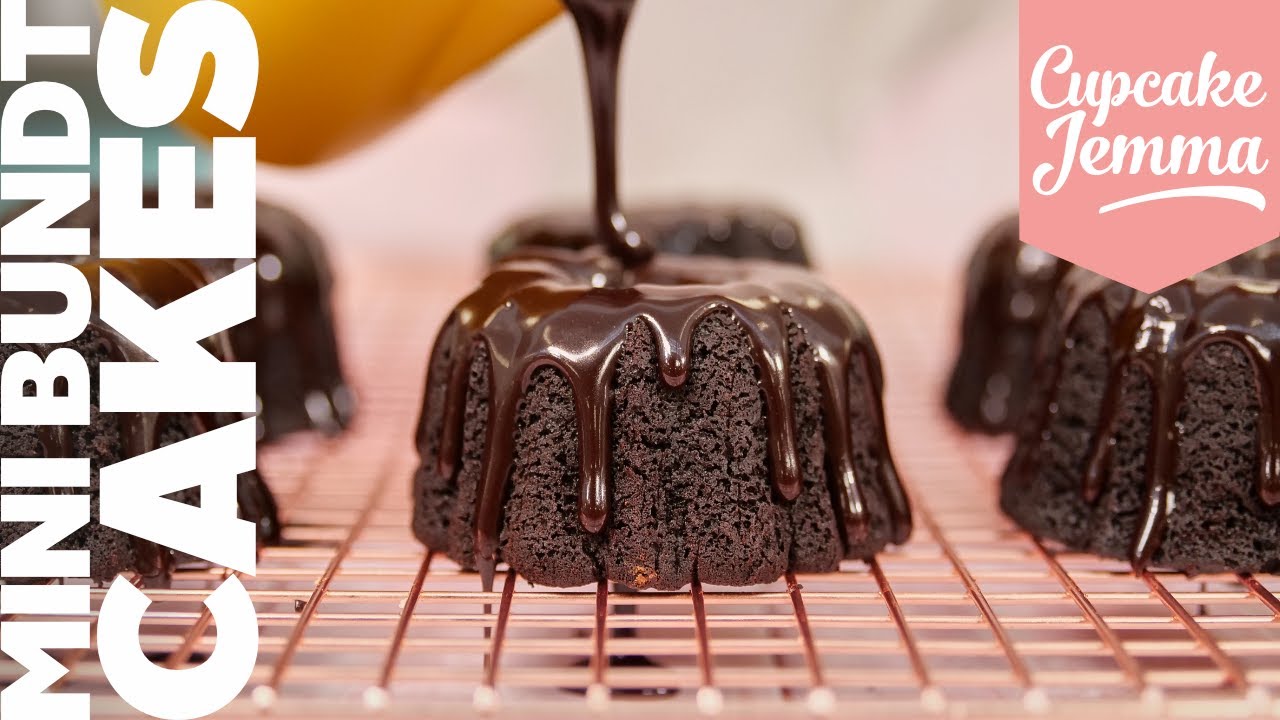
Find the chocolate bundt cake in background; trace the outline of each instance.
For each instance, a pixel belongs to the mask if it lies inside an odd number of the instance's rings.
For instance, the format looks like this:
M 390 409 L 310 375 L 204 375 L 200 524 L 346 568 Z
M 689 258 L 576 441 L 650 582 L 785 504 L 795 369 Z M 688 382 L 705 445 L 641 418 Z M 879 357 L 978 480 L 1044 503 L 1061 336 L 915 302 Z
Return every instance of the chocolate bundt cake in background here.
M 1155 565 L 1193 572 L 1280 570 L 1280 448 L 1273 437 L 1280 373 L 1272 359 L 1280 348 L 1280 239 L 1155 293 L 1140 293 L 1020 242 L 1016 216 L 997 225 L 979 244 L 968 268 L 959 353 L 945 399 L 951 415 L 966 428 L 993 433 L 1018 431 L 1016 449 L 1001 481 L 1001 507 L 1026 530 L 1076 549 L 1129 560 L 1137 567 Z
M 352 422 L 356 408 L 356 397 L 345 380 L 336 333 L 332 300 L 333 276 L 323 242 L 317 233 L 297 215 L 278 206 L 259 201 L 257 210 L 258 266 L 258 306 L 255 320 L 232 329 L 232 341 L 240 360 L 257 362 L 260 440 L 270 441 L 296 431 L 313 430 L 336 436 Z
M 677 205 L 642 208 L 626 213 L 630 226 L 651 242 L 658 252 L 676 255 L 711 255 L 723 257 L 763 259 L 803 266 L 810 265 L 798 223 L 794 219 L 776 210 L 757 206 L 735 205 Z M 516 250 L 529 246 L 582 249 L 597 243 L 595 221 L 590 213 L 565 211 L 538 214 L 517 222 L 500 235 L 490 246 L 490 262 L 494 263 Z
M 635 588 L 677 589 L 696 579 L 711 584 L 746 585 L 773 581 L 788 569 L 805 572 L 834 571 L 842 558 L 864 558 L 909 537 L 911 514 L 887 445 L 881 401 L 882 375 L 875 346 L 856 312 L 805 270 L 775 263 L 659 254 L 645 265 L 630 268 L 594 249 L 529 248 L 497 264 L 477 290 L 457 305 L 442 329 L 432 353 L 417 441 L 421 461 L 413 486 L 416 537 L 491 580 L 494 565 L 502 560 L 537 585 L 575 586 L 607 579 Z
M 1016 214 L 993 227 L 979 243 L 972 256 L 966 274 L 960 334 L 960 348 L 948 384 L 945 404 L 952 418 L 968 430 L 996 434 L 1014 431 L 1023 415 L 1032 379 L 1036 341 L 1059 285 L 1071 264 L 1020 241 Z
M 1236 571 L 1265 572 L 1280 570 L 1280 441 L 1276 428 L 1280 396 L 1280 279 L 1274 274 L 1274 243 L 1152 294 L 1142 293 L 1079 268 L 1069 271 L 1044 322 L 1030 401 L 1014 454 L 1001 482 L 1001 505 L 1024 529 L 1079 550 L 1130 560 L 1137 568 L 1153 565 L 1192 572 Z
M 60 457 L 88 457 L 91 461 L 90 485 L 86 488 L 66 488 L 63 492 L 88 494 L 90 498 L 90 522 L 53 548 L 90 550 L 92 580 L 105 583 L 119 573 L 133 571 L 147 579 L 149 584 L 164 584 L 174 566 L 187 560 L 170 549 L 99 524 L 98 495 L 100 468 L 241 420 L 237 415 L 218 413 L 105 413 L 98 410 L 98 365 L 104 361 L 151 361 L 143 351 L 97 319 L 96 313 L 83 334 L 67 345 L 85 357 L 89 371 L 90 424 L 84 426 L 56 427 L 0 426 L 0 453 L 9 458 Z M 193 263 L 183 260 L 115 260 L 77 265 L 96 286 L 98 267 L 105 268 L 141 297 L 155 304 L 168 303 L 175 288 L 186 294 L 201 287 L 202 271 Z M 255 470 L 238 477 L 238 504 L 240 517 L 256 523 L 260 543 L 278 541 L 279 528 L 273 496 Z M 42 314 L 59 311 L 62 301 L 55 295 L 43 293 L 0 293 L 0 314 Z M 18 352 L 31 351 L 44 358 L 58 346 L 0 344 L 0 366 Z M 31 531 L 33 523 L 7 522 L 0 524 L 0 548 Z M 221 359 L 229 358 L 230 340 L 224 332 L 205 341 L 208 349 Z M 188 504 L 200 503 L 200 488 L 194 486 L 167 497 Z M 21 487 L 4 487 L 0 494 L 15 495 L 34 492 Z
M 1073 264 L 1020 241 L 1016 214 L 997 223 L 977 244 L 965 273 L 959 349 L 948 383 L 945 403 L 951 417 L 965 429 L 993 434 L 1014 432 L 1025 412 L 1037 363 L 1037 343 L 1056 295 Z M 1280 238 L 1208 269 L 1205 273 L 1280 279 Z
M 1262 278 L 1280 280 L 1280 237 L 1228 260 L 1210 269 L 1205 273 L 1220 275 L 1235 275 L 1247 278 Z
M 282 207 L 259 201 L 257 207 L 257 240 L 258 270 L 256 319 L 231 330 L 231 342 L 236 360 L 257 362 L 257 385 L 259 396 L 258 429 L 260 440 L 270 441 L 293 432 L 311 430 L 335 435 L 351 422 L 355 409 L 355 397 L 344 379 L 334 324 L 331 295 L 333 286 L 332 274 L 321 238 L 303 219 Z M 89 227 L 95 258 L 99 228 L 99 197 L 95 190 L 89 201 L 57 222 L 54 227 Z M 195 261 L 212 282 L 240 267 L 232 260 L 203 259 Z M 196 195 L 196 208 L 213 207 L 213 198 L 209 188 L 199 188 Z M 144 191 L 143 207 L 157 207 L 158 195 L 154 187 Z

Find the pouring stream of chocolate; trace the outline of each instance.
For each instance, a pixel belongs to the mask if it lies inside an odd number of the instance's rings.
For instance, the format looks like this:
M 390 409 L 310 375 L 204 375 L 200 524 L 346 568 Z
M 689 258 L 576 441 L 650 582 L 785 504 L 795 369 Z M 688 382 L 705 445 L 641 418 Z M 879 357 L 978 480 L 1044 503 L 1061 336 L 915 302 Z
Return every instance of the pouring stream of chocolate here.
M 617 83 L 620 54 L 627 24 L 635 0 L 561 0 L 574 18 L 578 29 L 583 51 L 592 119 L 595 161 L 595 211 L 598 240 L 627 266 L 642 265 L 654 255 L 654 249 L 651 243 L 629 227 L 620 207 L 617 185 Z
M 477 346 L 485 347 L 490 388 L 475 511 L 475 556 L 485 587 L 491 587 L 498 553 L 505 491 L 511 471 L 521 399 L 536 370 L 553 367 L 570 383 L 578 426 L 579 464 L 578 507 L 580 524 L 587 532 L 600 533 L 607 525 L 611 499 L 612 465 L 611 399 L 615 362 L 631 325 L 639 323 L 653 333 L 663 385 L 679 389 L 689 377 L 694 332 L 701 321 L 713 312 L 728 312 L 739 322 L 751 346 L 765 403 L 772 485 L 779 496 L 791 501 L 801 493 L 803 478 L 798 449 L 790 369 L 789 320 L 801 327 L 819 365 L 826 450 L 833 495 L 846 540 L 854 545 L 869 534 L 868 481 L 855 471 L 855 449 L 850 427 L 849 380 L 857 362 L 867 380 L 877 434 L 870 440 L 877 484 L 889 506 L 892 541 L 902 543 L 911 532 L 910 508 L 888 451 L 881 404 L 882 374 L 867 328 L 847 303 L 803 270 L 778 264 L 716 258 L 654 257 L 653 247 L 626 225 L 617 198 L 615 125 L 618 58 L 633 0 L 563 0 L 578 25 L 584 53 L 594 128 L 596 167 L 596 216 L 598 240 L 607 252 L 529 248 L 499 262 L 478 289 L 458 304 L 435 344 L 450 354 L 452 364 L 444 383 L 428 382 L 428 393 L 443 391 L 443 423 L 436 438 L 428 437 L 425 411 L 418 432 L 419 448 L 426 458 L 434 438 L 438 473 L 456 483 L 460 467 L 469 378 Z

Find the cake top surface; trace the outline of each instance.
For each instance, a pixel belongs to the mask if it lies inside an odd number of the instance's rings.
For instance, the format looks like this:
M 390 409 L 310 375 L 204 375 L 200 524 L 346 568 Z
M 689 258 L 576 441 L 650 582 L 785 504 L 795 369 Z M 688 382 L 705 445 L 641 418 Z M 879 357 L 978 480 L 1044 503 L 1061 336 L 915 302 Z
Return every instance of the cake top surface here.
M 771 262 L 711 257 L 683 257 L 660 254 L 642 266 L 628 267 L 596 248 L 580 250 L 529 247 L 516 252 L 498 263 L 477 289 L 457 304 L 453 314 L 463 326 L 486 335 L 491 342 L 501 339 L 546 362 L 557 361 L 572 365 L 606 348 L 635 319 L 645 319 L 659 335 L 662 373 L 668 385 L 679 386 L 686 378 L 689 334 L 707 310 L 733 310 L 768 354 L 780 352 L 776 342 L 786 336 L 769 335 L 785 327 L 784 313 L 804 313 L 804 328 L 819 345 L 841 345 L 838 355 L 847 355 L 855 343 L 870 341 L 865 325 L 850 304 L 803 269 Z
M 798 224 L 794 219 L 776 210 L 758 206 L 736 205 L 677 204 L 644 206 L 628 211 L 627 218 L 630 227 L 653 242 L 660 253 L 760 258 L 808 266 L 809 262 Z M 580 250 L 597 244 L 595 223 L 589 213 L 562 210 L 545 212 L 522 219 L 502 232 L 490 247 L 490 261 L 495 262 L 522 247 L 545 246 Z

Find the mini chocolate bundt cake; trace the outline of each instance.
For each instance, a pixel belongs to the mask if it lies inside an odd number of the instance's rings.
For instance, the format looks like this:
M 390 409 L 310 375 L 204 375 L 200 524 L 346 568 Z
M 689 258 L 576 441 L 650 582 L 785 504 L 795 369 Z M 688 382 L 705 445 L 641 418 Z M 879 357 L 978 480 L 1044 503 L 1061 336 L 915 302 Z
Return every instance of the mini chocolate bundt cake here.
M 502 560 L 535 584 L 573 587 L 606 579 L 635 588 L 677 589 L 693 581 L 742 586 L 772 581 L 789 569 L 804 572 L 833 571 L 842 558 L 865 558 L 909 536 L 912 517 L 886 441 L 881 399 L 882 377 L 877 352 L 862 321 L 848 304 L 802 269 L 771 262 L 663 255 L 631 268 L 597 250 L 530 248 L 497 264 L 478 289 L 456 307 L 437 338 L 430 362 L 417 441 L 421 462 L 413 484 L 415 535 L 491 581 L 494 565 Z
M 135 572 L 154 585 L 165 585 L 174 566 L 191 560 L 153 542 L 138 538 L 99 524 L 98 505 L 99 469 L 238 421 L 243 418 L 226 413 L 107 413 L 98 411 L 98 367 L 102 361 L 151 362 L 142 350 L 93 316 L 84 333 L 66 345 L 0 344 L 0 366 L 17 353 L 30 351 L 45 358 L 58 347 L 71 347 L 85 358 L 90 378 L 90 421 L 86 426 L 0 426 L 0 453 L 7 458 L 56 457 L 89 457 L 92 471 L 88 488 L 63 488 L 62 492 L 87 494 L 90 498 L 90 523 L 55 545 L 54 549 L 89 549 L 91 579 L 105 583 L 120 572 Z M 103 267 L 142 298 L 156 305 L 171 301 L 175 289 L 184 295 L 201 287 L 203 273 L 193 262 L 182 260 L 112 260 L 77 265 L 96 288 L 98 268 Z M 239 475 L 237 496 L 240 517 L 256 523 L 260 544 L 278 541 L 280 530 L 272 494 L 255 470 Z M 63 300 L 48 293 L 0 293 L 0 314 L 43 314 L 60 311 Z M 6 522 L 0 525 L 0 547 L 5 547 L 32 529 L 32 523 Z M 230 358 L 230 339 L 222 332 L 206 341 L 206 347 L 220 359 Z M 200 504 L 199 486 L 173 493 L 168 498 L 190 504 Z M 5 486 L 0 494 L 11 495 L 48 491 Z M 23 582 L 8 577 L 5 582 Z
M 314 230 L 297 215 L 281 207 L 259 201 L 257 211 L 258 266 L 257 313 L 255 320 L 232 329 L 232 342 L 239 360 L 257 362 L 260 440 L 270 441 L 296 431 L 313 430 L 336 436 L 353 421 L 357 401 L 344 376 L 336 333 L 332 300 L 333 278 L 323 241 Z M 213 272 L 223 274 L 232 270 L 224 264 Z
M 1001 507 L 1027 530 L 1075 549 L 1130 560 L 1137 568 L 1153 565 L 1191 572 L 1280 570 L 1280 441 L 1276 426 L 1280 385 L 1280 280 L 1273 273 L 1274 246 L 1266 246 L 1154 293 L 1142 293 L 1079 268 L 1068 271 L 1045 322 L 1028 409 L 1001 486 Z
M 334 325 L 331 295 L 333 286 L 332 274 L 321 238 L 304 220 L 285 208 L 261 201 L 257 205 L 257 253 L 258 257 L 257 318 L 230 330 L 236 360 L 257 363 L 259 403 L 258 424 L 259 440 L 270 441 L 294 432 L 312 429 L 330 435 L 337 434 L 351 422 L 355 409 L 355 397 L 344 379 Z M 96 257 L 100 215 L 99 196 L 95 190 L 90 200 L 55 223 L 54 227 L 88 227 L 93 249 L 91 255 Z M 213 281 L 240 267 L 236 261 L 217 259 L 194 260 Z M 196 192 L 195 207 L 213 207 L 213 195 L 207 187 Z M 143 193 L 143 207 L 157 208 L 158 194 L 153 187 Z
M 1071 264 L 1020 241 L 1017 215 L 1004 219 L 986 234 L 973 253 L 966 273 L 960 337 L 960 349 L 951 374 L 945 404 L 952 418 L 968 430 L 996 434 L 1014 431 L 1023 416 L 1032 379 L 1036 342 L 1058 287 Z
M 627 213 L 627 221 L 660 252 L 676 255 L 703 255 L 770 260 L 808 267 L 809 261 L 798 223 L 792 218 L 776 210 L 757 206 L 710 206 L 678 205 L 641 208 Z M 582 249 L 597 243 L 595 220 L 590 213 L 548 212 L 521 220 L 499 235 L 489 248 L 490 262 L 494 263 L 518 249 L 531 246 Z

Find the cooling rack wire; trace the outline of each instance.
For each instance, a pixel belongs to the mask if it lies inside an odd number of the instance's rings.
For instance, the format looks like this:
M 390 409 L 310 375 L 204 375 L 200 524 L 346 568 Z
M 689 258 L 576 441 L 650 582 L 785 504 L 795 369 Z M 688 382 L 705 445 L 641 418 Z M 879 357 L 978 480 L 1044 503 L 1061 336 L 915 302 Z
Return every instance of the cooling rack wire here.
M 374 263 L 345 261 L 339 317 L 363 413 L 351 433 L 335 441 L 303 438 L 265 452 L 260 462 L 285 508 L 285 545 L 264 551 L 255 577 L 243 578 L 257 605 L 261 627 L 260 659 L 248 689 L 218 716 L 297 718 L 374 715 L 547 717 L 664 715 L 926 717 L 1111 716 L 1243 717 L 1280 716 L 1280 577 L 1134 575 L 1123 565 L 1046 546 L 1018 531 L 995 510 L 993 482 L 1007 447 L 1001 442 L 966 437 L 950 427 L 939 411 L 940 386 L 951 355 L 954 283 L 948 275 L 897 283 L 888 269 L 827 275 L 860 306 L 876 333 L 888 371 L 890 434 L 918 514 L 913 541 L 873 562 L 845 562 L 838 573 L 788 577 L 772 585 L 746 589 L 699 587 L 676 593 L 622 593 L 603 586 L 566 590 L 535 588 L 501 569 L 493 593 L 482 593 L 476 576 L 420 546 L 409 533 L 408 484 L 414 460 L 410 444 L 427 350 L 445 310 L 470 282 L 467 273 L 442 274 L 417 263 Z M 183 668 L 206 658 L 217 632 L 199 601 L 224 576 L 221 570 L 182 571 L 169 589 L 147 589 L 154 602 L 143 625 L 142 646 L 161 664 Z M 113 693 L 92 650 L 60 656 L 70 670 L 59 689 L 92 693 L 97 716 L 131 714 Z M 13 681 L 21 668 L 0 657 L 0 685 Z

